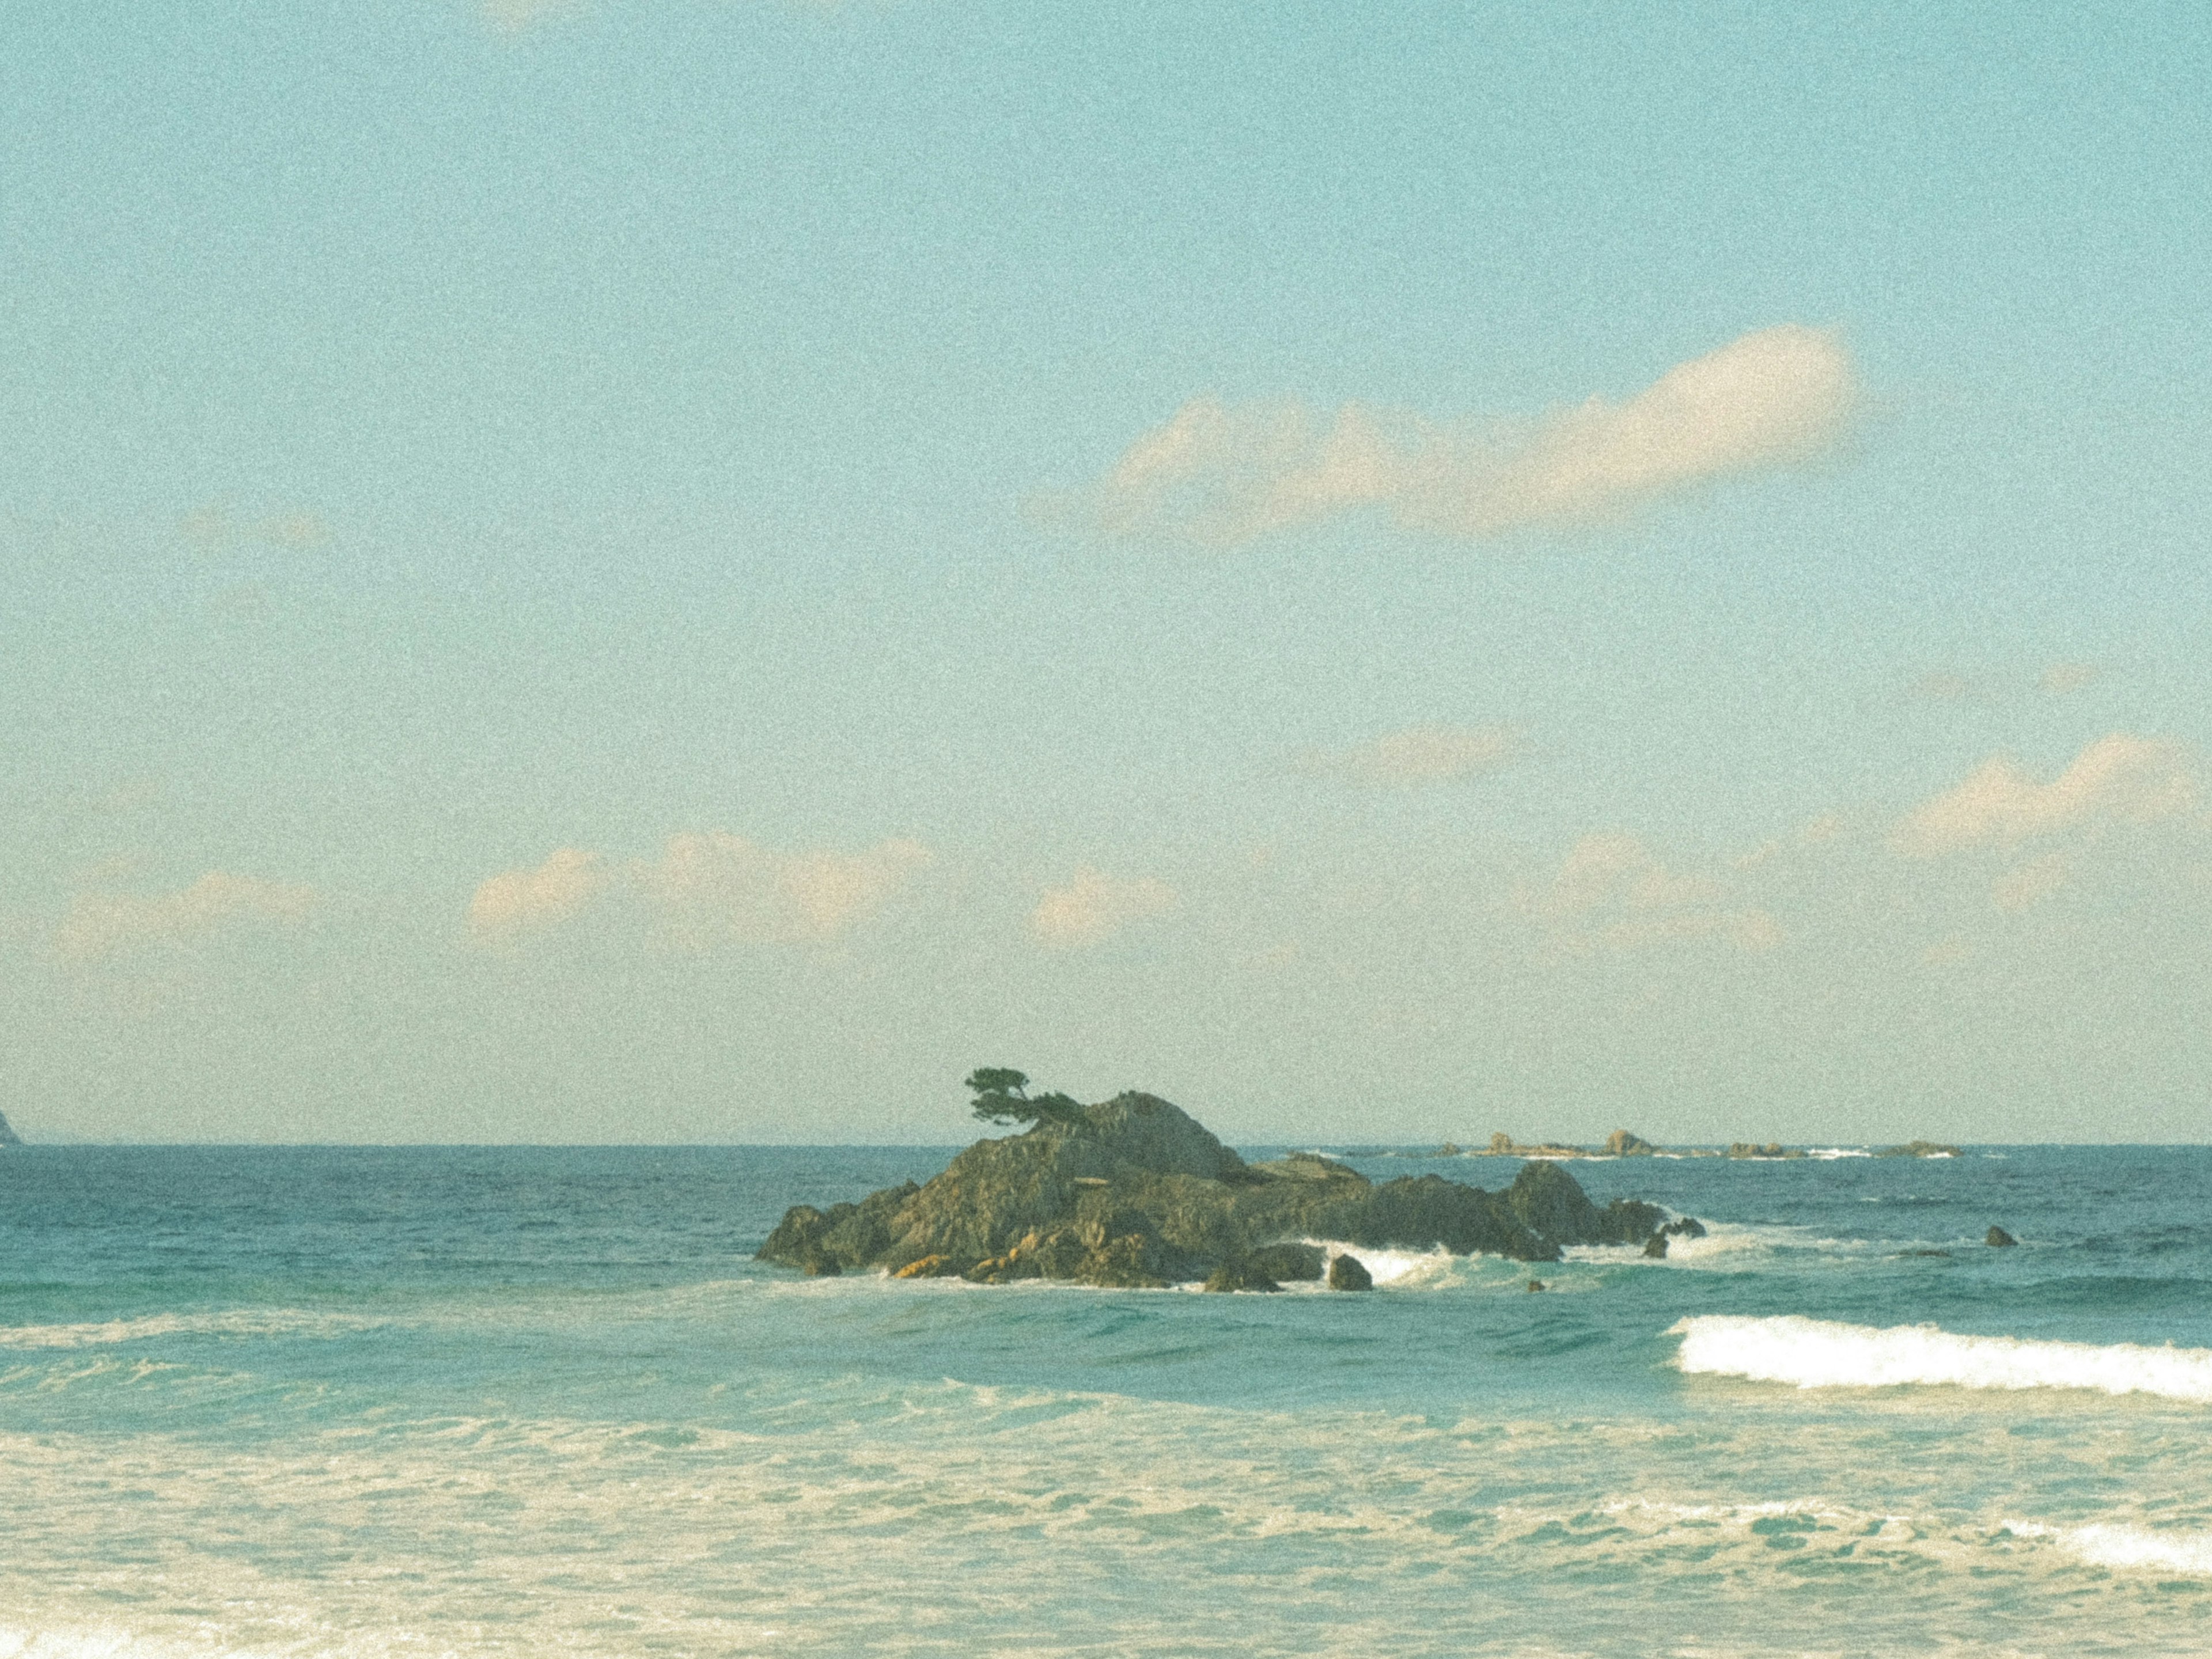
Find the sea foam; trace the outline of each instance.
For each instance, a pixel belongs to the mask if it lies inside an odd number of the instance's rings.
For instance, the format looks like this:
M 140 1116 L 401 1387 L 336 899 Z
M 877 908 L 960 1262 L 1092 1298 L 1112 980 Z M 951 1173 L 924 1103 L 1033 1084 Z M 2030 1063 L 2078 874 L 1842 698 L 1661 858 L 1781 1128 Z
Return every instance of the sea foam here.
M 1681 1320 L 1668 1333 L 1683 1338 L 1676 1364 L 1682 1371 L 1793 1384 L 1800 1389 L 1927 1385 L 1992 1389 L 2080 1389 L 2116 1395 L 2140 1393 L 2191 1402 L 2212 1402 L 2212 1350 L 2087 1344 L 1954 1334 L 1929 1326 L 1872 1328 L 1792 1316 L 1700 1316 Z
M 2051 1539 L 2089 1564 L 2120 1570 L 2147 1570 L 2199 1577 L 2212 1577 L 2212 1533 L 2162 1533 L 2126 1525 L 2096 1524 L 2069 1529 L 2008 1519 L 2006 1529 L 2022 1536 Z

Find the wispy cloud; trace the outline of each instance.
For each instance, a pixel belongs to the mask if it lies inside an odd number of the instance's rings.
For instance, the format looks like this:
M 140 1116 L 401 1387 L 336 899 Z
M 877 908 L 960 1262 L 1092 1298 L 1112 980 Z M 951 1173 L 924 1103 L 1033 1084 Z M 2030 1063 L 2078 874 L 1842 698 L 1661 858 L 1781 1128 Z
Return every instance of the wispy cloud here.
M 1091 866 L 1080 866 L 1066 885 L 1047 890 L 1030 915 L 1030 930 L 1041 943 L 1056 949 L 1077 949 L 1099 944 L 1133 924 L 1164 915 L 1174 908 L 1178 898 L 1171 886 L 1156 878 L 1117 879 Z
M 483 14 L 495 27 L 508 33 L 520 33 L 544 21 L 580 9 L 582 0 L 483 0 Z
M 2030 860 L 2004 872 L 1991 884 L 1991 901 L 2002 910 L 2016 913 L 2029 909 L 2066 884 L 2069 872 L 2064 859 L 2056 853 Z
M 781 853 L 728 832 L 717 830 L 672 836 L 657 858 L 613 865 L 596 852 L 560 848 L 538 866 L 503 872 L 480 884 L 466 912 L 469 935 L 482 945 L 508 946 L 567 923 L 601 901 L 629 904 L 653 918 L 669 939 L 682 949 L 703 950 L 730 944 L 822 944 L 834 940 L 886 907 L 933 856 L 927 848 L 911 840 L 890 839 L 852 854 L 823 848 Z
M 1992 757 L 1956 785 L 1924 802 L 1899 823 L 1891 835 L 1892 847 L 1904 856 L 1926 858 L 1979 847 L 2014 845 L 2101 822 L 2149 822 L 2185 811 L 2197 798 L 2195 781 L 2185 754 L 2172 743 L 2115 732 L 2087 745 L 2057 779 L 2042 784 L 2008 756 Z
M 1308 750 L 1297 757 L 1296 765 L 1304 773 L 1357 786 L 1385 788 L 1411 787 L 1458 780 L 1494 769 L 1509 763 L 1520 750 L 1519 734 L 1509 726 L 1492 725 L 1472 728 L 1436 724 L 1413 726 L 1380 736 L 1369 742 L 1343 749 Z
M 214 551 L 248 543 L 300 551 L 321 547 L 331 538 L 330 526 L 319 515 L 301 510 L 263 515 L 243 515 L 227 504 L 214 503 L 195 510 L 179 521 L 179 529 L 187 540 L 204 550 Z
M 1750 333 L 1710 354 L 1675 367 L 1644 391 L 1621 403 L 1597 398 L 1536 421 L 1457 424 L 1349 403 L 1324 420 L 1296 401 L 1237 405 L 1200 396 L 1133 444 L 1104 476 L 1086 489 L 1037 500 L 1043 515 L 1112 536 L 1165 534 L 1223 547 L 1371 507 L 1408 530 L 1474 541 L 1529 526 L 1603 520 L 1705 480 L 1805 460 L 1832 445 L 1846 426 L 1856 400 L 1856 378 L 1841 341 L 1830 331 L 1790 324 Z
M 2039 689 L 2052 695 L 2064 695 L 2087 688 L 2102 678 L 2102 671 L 2097 665 L 2069 661 L 2051 664 L 2044 669 L 2039 678 Z
M 319 901 L 312 887 L 210 871 L 182 890 L 152 895 L 97 892 L 79 893 L 55 933 L 53 942 L 57 952 L 69 961 L 95 962 L 150 946 L 189 947 L 243 924 L 295 927 L 306 920 Z
M 823 849 L 779 854 L 735 835 L 718 831 L 672 836 L 657 862 L 638 867 L 638 880 L 678 941 L 696 949 L 726 943 L 822 943 L 834 939 L 881 909 L 933 856 L 927 848 L 911 840 L 889 840 L 851 855 Z
M 1730 906 L 1723 886 L 1711 878 L 1673 872 L 1633 835 L 1610 831 L 1585 836 L 1569 851 L 1547 886 L 1527 896 L 1527 907 L 1571 949 L 1624 951 L 1669 939 L 1718 937 L 1747 951 L 1762 952 L 1781 944 L 1784 933 L 1772 915 L 1764 909 Z
M 487 879 L 478 886 L 469 904 L 466 920 L 471 936 L 485 944 L 508 944 L 558 924 L 575 915 L 607 886 L 611 876 L 605 860 L 598 854 L 574 848 L 556 849 L 538 867 L 505 872 Z

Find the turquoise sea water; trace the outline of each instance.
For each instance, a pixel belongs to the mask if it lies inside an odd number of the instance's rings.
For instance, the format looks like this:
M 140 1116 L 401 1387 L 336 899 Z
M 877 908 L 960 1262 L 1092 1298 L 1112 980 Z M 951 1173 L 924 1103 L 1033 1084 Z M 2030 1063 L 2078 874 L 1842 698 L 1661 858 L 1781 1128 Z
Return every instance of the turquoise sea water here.
M 0 1656 L 836 1654 L 2203 1655 L 2212 1634 L 2212 1149 L 1974 1148 L 1956 1160 L 1604 1161 L 1572 1166 L 1595 1198 L 1649 1197 L 1712 1228 L 1663 1263 L 1601 1249 L 1537 1269 L 1491 1259 L 1369 1255 L 1378 1292 L 1247 1297 L 799 1277 L 750 1259 L 787 1204 L 848 1198 L 943 1167 L 949 1149 L 137 1149 L 27 1147 L 0 1153 Z M 1512 1160 L 1359 1157 L 1371 1176 L 1434 1171 L 1496 1188 L 1519 1168 Z M 2020 1236 L 2014 1251 L 1980 1243 L 1991 1222 Z

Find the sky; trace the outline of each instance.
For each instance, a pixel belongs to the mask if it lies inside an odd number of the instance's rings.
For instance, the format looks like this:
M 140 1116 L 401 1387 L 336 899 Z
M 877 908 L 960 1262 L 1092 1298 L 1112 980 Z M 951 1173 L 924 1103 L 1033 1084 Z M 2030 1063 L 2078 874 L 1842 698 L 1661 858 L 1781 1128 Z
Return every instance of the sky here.
M 966 1072 L 1005 1064 L 1086 1100 L 1146 1088 L 1243 1143 L 1597 1139 L 1622 1126 L 1657 1141 L 2197 1141 L 2212 1135 L 2212 15 L 2194 5 L 1083 5 L 1024 0 L 185 0 L 9 8 L 0 98 L 0 1110 L 31 1140 L 956 1143 Z

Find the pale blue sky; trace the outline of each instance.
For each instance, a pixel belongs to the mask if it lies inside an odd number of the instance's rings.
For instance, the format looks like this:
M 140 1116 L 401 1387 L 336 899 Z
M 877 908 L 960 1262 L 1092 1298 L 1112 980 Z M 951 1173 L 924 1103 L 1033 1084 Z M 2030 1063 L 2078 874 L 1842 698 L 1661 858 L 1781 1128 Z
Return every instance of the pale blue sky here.
M 2212 1125 L 2212 666 L 2205 650 L 2212 514 L 2212 27 L 2197 7 L 1249 7 L 416 1 L 9 8 L 0 70 L 0 1108 L 32 1138 L 940 1139 L 960 1135 L 958 1075 L 1007 1062 L 1084 1096 L 1148 1085 L 1246 1138 L 1560 1136 L 2202 1139 Z

